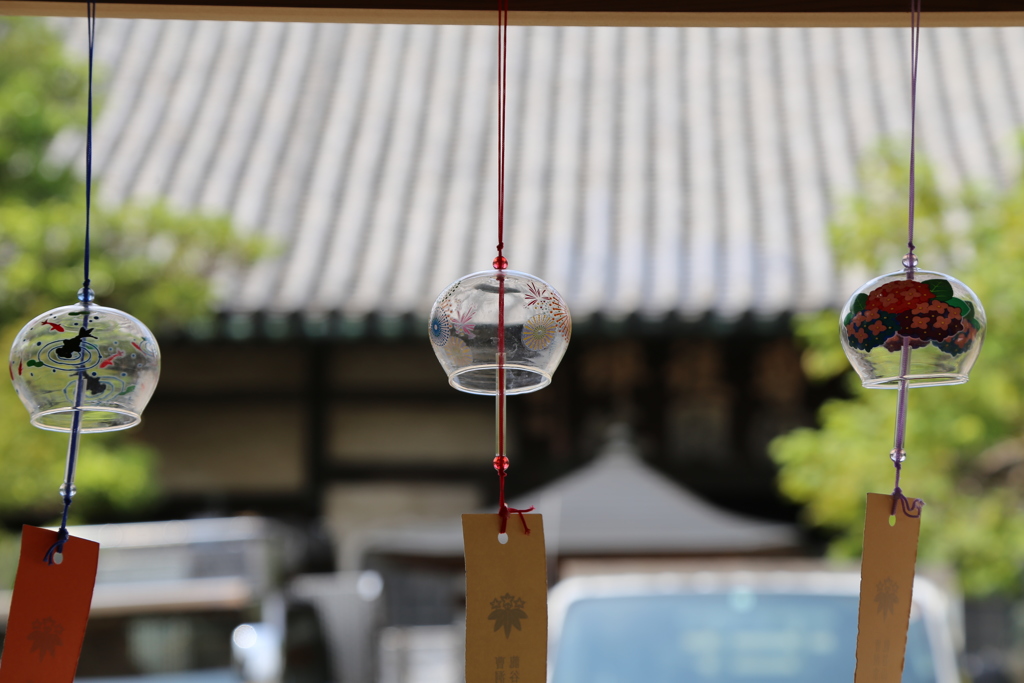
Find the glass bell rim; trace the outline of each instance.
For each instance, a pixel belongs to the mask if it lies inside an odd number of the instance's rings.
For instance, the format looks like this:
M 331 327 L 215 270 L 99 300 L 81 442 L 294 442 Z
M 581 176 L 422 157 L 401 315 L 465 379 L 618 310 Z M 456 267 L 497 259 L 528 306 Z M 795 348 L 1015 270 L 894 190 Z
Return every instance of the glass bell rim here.
M 87 426 L 83 424 L 80 428 L 80 433 L 99 433 L 125 430 L 137 426 L 141 421 L 141 415 L 135 412 L 109 406 L 82 406 L 78 408 L 68 407 L 60 407 L 34 413 L 30 416 L 30 422 L 36 427 L 48 431 L 69 433 L 73 430 L 69 427 L 58 426 L 41 422 L 42 418 L 60 414 L 72 414 L 77 411 L 88 412 L 116 413 L 130 418 L 127 422 L 106 426 Z
M 966 383 L 970 377 L 965 373 L 929 373 L 925 374 L 910 374 L 905 376 L 908 388 L 920 388 L 942 386 L 953 386 Z M 899 375 L 869 379 L 862 379 L 862 386 L 869 389 L 877 389 L 890 390 L 899 389 L 901 383 Z
M 461 392 L 477 395 L 494 396 L 498 394 L 497 389 L 473 389 L 455 381 L 460 376 L 470 373 L 491 371 L 495 372 L 499 369 L 497 363 L 488 363 L 486 364 L 477 364 L 457 369 L 449 374 L 448 379 L 451 386 Z M 539 382 L 523 387 L 507 388 L 505 393 L 507 396 L 531 393 L 547 386 L 552 382 L 551 374 L 544 372 L 533 366 L 516 363 L 506 363 L 501 367 L 505 370 L 514 370 L 526 372 L 540 378 Z

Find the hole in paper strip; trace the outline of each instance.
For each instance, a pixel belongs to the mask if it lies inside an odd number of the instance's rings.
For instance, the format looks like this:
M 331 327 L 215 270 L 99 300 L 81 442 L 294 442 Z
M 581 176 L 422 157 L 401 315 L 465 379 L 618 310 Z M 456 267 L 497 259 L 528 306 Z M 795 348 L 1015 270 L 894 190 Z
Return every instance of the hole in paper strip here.
M 499 533 L 498 536 L 498 542 L 503 545 L 507 543 L 508 541 L 508 537 L 507 533 Z

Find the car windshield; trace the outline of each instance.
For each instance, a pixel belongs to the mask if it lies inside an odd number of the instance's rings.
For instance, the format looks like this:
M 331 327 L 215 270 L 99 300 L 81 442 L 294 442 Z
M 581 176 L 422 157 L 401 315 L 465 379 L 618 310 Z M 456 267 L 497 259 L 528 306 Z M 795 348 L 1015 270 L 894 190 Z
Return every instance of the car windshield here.
M 667 595 L 590 599 L 574 603 L 566 616 L 557 654 L 553 683 L 758 683 L 762 682 L 813 683 L 830 680 L 852 680 L 854 675 L 858 601 L 855 596 L 764 594 L 740 590 L 725 594 Z M 935 674 L 923 621 L 915 618 L 910 625 L 903 683 L 935 683 Z

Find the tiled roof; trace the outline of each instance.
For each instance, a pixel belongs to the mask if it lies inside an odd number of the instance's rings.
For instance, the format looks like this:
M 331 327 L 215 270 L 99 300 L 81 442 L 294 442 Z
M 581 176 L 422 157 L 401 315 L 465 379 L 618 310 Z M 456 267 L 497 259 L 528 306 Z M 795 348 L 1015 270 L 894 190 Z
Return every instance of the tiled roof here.
M 906 136 L 909 129 L 909 35 L 906 29 L 618 28 L 514 27 L 510 29 L 507 253 L 512 267 L 544 277 L 564 294 L 577 321 L 592 317 L 730 321 L 745 315 L 773 320 L 783 313 L 824 308 L 845 297 L 847 285 L 839 283 L 824 228 L 838 200 L 856 190 L 855 158 L 884 136 Z M 248 269 L 216 274 L 224 312 L 358 320 L 364 316 L 422 318 L 441 288 L 460 275 L 489 267 L 494 252 L 496 216 L 495 31 L 494 27 L 243 23 L 101 20 L 97 58 L 109 68 L 95 151 L 105 200 L 164 197 L 176 206 L 231 213 L 239 230 L 260 233 L 283 245 L 279 255 Z M 1015 130 L 1024 126 L 1024 28 L 925 29 L 919 95 L 920 145 L 951 186 L 967 178 L 1006 179 L 1017 156 Z M 84 43 L 84 26 L 59 19 L 70 44 Z M 74 159 L 82 149 L 69 137 L 54 152 Z

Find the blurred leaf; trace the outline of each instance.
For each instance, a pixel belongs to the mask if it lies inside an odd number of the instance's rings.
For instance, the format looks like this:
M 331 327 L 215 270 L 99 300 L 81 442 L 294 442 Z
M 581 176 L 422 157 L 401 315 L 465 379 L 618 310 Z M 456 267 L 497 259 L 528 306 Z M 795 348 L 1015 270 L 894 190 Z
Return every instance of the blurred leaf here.
M 51 142 L 59 132 L 70 127 L 83 125 L 86 117 L 85 98 L 87 79 L 87 66 L 68 59 L 61 42 L 41 20 L 30 18 L 5 18 L 0 23 L 0 52 L 4 57 L 0 62 L 0 201 L 15 198 L 28 202 L 43 201 L 54 196 L 68 197 L 78 185 L 72 170 L 55 168 L 47 164 L 46 155 Z

